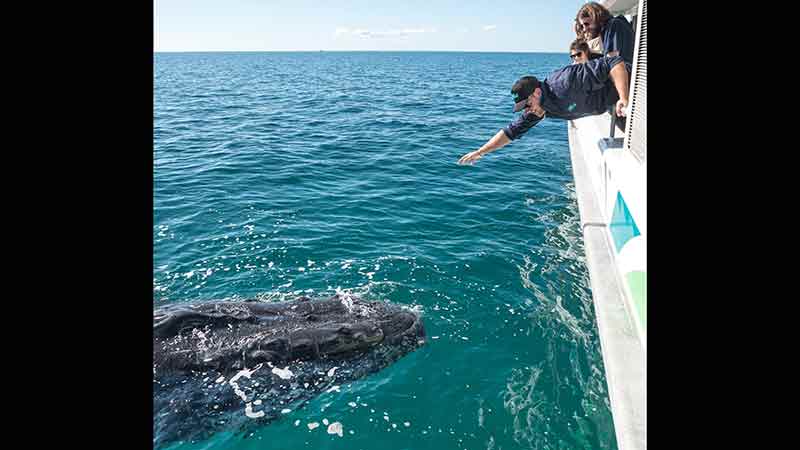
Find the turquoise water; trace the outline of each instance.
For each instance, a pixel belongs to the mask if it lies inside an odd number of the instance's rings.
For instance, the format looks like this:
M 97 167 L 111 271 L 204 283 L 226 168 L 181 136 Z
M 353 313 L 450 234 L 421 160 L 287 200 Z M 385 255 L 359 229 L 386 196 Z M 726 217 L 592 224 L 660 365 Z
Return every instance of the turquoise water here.
M 239 449 L 577 449 L 616 448 L 614 433 L 579 224 L 565 122 L 546 119 L 519 141 L 487 156 L 471 167 L 455 164 L 461 155 L 477 148 L 513 118 L 510 87 L 521 74 L 542 76 L 569 62 L 567 54 L 426 53 L 196 53 L 155 55 L 154 216 L 154 307 L 171 302 L 257 298 L 267 301 L 290 299 L 298 295 L 329 296 L 339 289 L 370 299 L 406 304 L 422 311 L 429 343 L 380 372 L 326 394 L 251 434 L 217 433 L 209 441 L 177 443 L 170 448 Z M 322 419 L 343 424 L 344 437 L 327 433 Z M 322 425 L 309 431 L 311 421 Z

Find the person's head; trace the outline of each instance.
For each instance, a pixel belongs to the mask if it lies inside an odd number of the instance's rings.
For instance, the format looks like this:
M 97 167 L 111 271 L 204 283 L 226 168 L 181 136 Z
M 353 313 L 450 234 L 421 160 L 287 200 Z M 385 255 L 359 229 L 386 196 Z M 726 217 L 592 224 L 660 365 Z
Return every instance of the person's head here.
M 536 89 L 539 88 L 540 84 L 539 80 L 533 76 L 523 76 L 514 83 L 511 89 L 511 92 L 514 96 L 514 100 L 515 104 L 513 112 L 517 112 L 527 107 L 533 100 L 533 94 Z
M 611 13 L 603 6 L 595 2 L 590 2 L 583 5 L 579 10 L 576 16 L 574 29 L 578 38 L 591 39 L 597 37 L 605 25 L 611 17 Z
M 570 57 L 573 63 L 584 63 L 589 60 L 590 52 L 588 44 L 582 39 L 577 39 L 572 42 L 569 49 Z

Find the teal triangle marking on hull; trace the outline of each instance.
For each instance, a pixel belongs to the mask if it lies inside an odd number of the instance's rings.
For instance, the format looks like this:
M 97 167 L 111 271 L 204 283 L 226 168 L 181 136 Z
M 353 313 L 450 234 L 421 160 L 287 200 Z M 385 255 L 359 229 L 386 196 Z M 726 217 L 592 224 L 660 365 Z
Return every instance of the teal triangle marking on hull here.
M 609 226 L 610 231 L 615 244 L 616 250 L 619 253 L 624 244 L 634 237 L 641 234 L 620 192 L 618 192 L 611 222 Z

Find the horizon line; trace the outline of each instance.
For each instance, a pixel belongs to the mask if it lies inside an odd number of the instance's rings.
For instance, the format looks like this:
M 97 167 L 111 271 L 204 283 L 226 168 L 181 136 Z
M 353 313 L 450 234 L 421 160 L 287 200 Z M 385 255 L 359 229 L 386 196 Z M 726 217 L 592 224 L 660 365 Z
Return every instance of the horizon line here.
M 318 50 L 157 50 L 153 50 L 153 53 L 286 53 L 293 52 L 297 53 L 304 52 L 312 53 L 327 52 L 335 53 L 336 52 L 372 52 L 376 53 L 387 52 L 393 52 L 400 53 L 405 52 L 409 53 L 414 52 L 442 52 L 475 53 L 539 53 L 562 54 L 568 54 L 568 51 L 561 52 L 553 51 L 526 51 L 504 50 L 330 50 L 320 49 Z

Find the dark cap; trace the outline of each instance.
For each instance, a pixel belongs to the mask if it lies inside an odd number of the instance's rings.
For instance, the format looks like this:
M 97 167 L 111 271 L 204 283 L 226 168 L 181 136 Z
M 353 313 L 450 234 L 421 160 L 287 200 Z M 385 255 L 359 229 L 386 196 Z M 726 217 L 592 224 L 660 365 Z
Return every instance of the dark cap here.
M 514 107 L 513 112 L 517 112 L 525 108 L 528 98 L 540 84 L 539 80 L 533 76 L 524 76 L 515 82 L 511 89 L 511 93 L 515 96 L 514 99 L 515 104 Z

